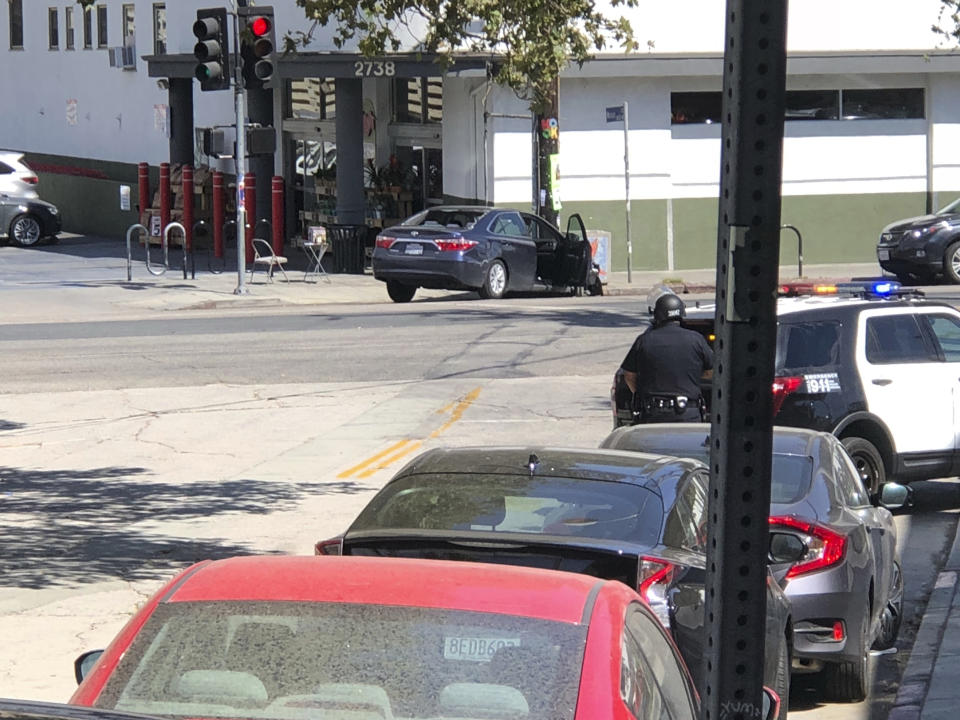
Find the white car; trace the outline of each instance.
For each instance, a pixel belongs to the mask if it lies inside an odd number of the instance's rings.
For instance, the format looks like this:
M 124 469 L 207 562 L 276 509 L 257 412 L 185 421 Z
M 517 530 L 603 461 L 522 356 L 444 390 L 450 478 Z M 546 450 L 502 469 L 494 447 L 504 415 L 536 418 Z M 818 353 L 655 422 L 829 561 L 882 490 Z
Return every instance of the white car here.
M 23 198 L 32 199 L 39 197 L 36 187 L 39 180 L 36 174 L 23 160 L 23 154 L 18 152 L 0 150 L 0 193 Z

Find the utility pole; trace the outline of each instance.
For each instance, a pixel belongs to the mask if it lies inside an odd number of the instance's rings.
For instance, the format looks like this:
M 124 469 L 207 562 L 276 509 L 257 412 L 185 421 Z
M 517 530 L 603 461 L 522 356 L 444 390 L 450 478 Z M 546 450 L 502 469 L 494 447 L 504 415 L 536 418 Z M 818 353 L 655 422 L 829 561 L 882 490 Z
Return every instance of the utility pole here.
M 706 623 L 705 680 L 701 717 L 705 720 L 750 720 L 761 716 L 764 655 L 769 510 L 773 432 L 772 421 L 772 388 L 776 333 L 776 288 L 778 279 L 786 53 L 787 0 L 727 0 L 725 31 L 716 289 L 716 356 L 711 407 L 711 466 L 705 598 Z
M 553 80 L 550 96 L 546 104 L 534 116 L 534 131 L 536 140 L 535 177 L 535 213 L 554 225 L 558 225 L 559 211 L 561 207 L 559 188 L 559 136 L 558 113 L 559 76 Z
M 236 136 L 235 169 L 237 181 L 236 188 L 236 230 L 238 279 L 234 294 L 247 294 L 248 290 L 245 286 L 246 258 L 246 219 L 244 181 L 246 173 L 246 124 L 245 120 L 246 94 L 242 72 L 243 62 L 241 58 L 238 0 L 232 0 L 233 10 L 233 40 L 235 51 L 234 55 L 235 61 L 232 68 L 234 84 L 236 124 Z

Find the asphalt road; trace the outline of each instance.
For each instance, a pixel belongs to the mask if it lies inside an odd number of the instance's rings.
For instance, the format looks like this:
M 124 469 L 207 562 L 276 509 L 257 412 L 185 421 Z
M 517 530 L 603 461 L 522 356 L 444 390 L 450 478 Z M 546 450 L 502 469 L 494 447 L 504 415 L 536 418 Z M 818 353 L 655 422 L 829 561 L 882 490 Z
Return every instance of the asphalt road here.
M 108 641 L 139 602 L 175 569 L 199 558 L 253 552 L 308 552 L 315 539 L 336 534 L 406 459 L 433 445 L 538 443 L 595 447 L 610 429 L 609 379 L 639 328 L 642 298 L 627 298 L 516 298 L 497 303 L 452 300 L 428 304 L 293 308 L 267 312 L 201 311 L 127 321 L 0 325 L 0 498 L 0 635 L 7 639 L 0 660 L 0 687 L 10 696 L 64 701 L 72 689 L 72 657 Z M 791 700 L 793 711 L 812 718 L 885 717 L 928 596 L 958 519 L 960 484 L 948 481 L 917 484 L 917 507 L 898 518 L 906 581 L 907 613 L 897 653 L 876 657 L 872 698 L 855 706 L 821 705 L 817 683 L 798 679 Z

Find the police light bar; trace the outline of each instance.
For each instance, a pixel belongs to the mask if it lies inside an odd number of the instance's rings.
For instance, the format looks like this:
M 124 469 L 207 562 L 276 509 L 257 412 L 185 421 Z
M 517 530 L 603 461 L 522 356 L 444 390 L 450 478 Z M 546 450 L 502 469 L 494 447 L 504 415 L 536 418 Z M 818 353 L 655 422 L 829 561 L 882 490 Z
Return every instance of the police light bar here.
M 838 293 L 838 286 L 828 282 L 809 282 L 794 281 L 778 285 L 778 296 L 792 297 L 808 295 L 833 295 Z
M 871 281 L 851 282 L 838 284 L 838 291 L 846 293 L 868 297 L 895 297 L 905 293 L 899 282 L 887 280 L 869 280 Z

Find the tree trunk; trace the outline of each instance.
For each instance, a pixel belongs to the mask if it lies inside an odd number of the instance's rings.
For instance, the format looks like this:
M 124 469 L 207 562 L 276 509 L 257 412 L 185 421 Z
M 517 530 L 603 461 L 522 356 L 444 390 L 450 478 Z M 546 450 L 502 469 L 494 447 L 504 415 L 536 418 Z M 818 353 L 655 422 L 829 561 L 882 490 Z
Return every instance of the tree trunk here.
M 561 207 L 559 184 L 559 136 L 558 111 L 559 97 L 558 78 L 554 78 L 551 95 L 547 104 L 534 116 L 537 151 L 535 185 L 537 189 L 535 203 L 537 215 L 557 226 Z

